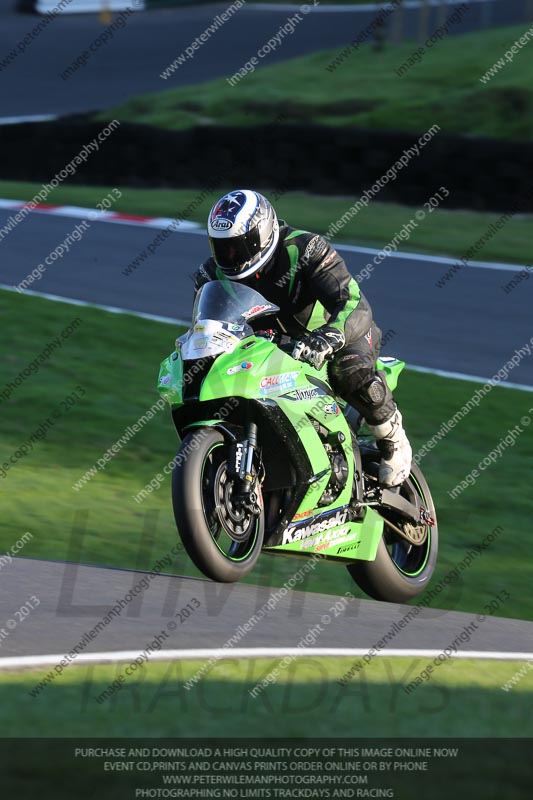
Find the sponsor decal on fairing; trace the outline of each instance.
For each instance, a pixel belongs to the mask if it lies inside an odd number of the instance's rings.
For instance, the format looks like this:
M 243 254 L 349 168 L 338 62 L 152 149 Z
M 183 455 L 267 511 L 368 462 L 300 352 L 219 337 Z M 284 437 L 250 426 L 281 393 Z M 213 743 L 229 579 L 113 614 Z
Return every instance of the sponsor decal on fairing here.
M 282 544 L 294 543 L 303 539 L 307 539 L 318 534 L 338 528 L 346 523 L 348 516 L 348 509 L 341 510 L 334 512 L 330 512 L 326 515 L 321 515 L 317 520 L 305 525 L 291 525 L 284 531 L 283 536 Z M 339 531 L 335 531 L 336 535 L 339 535 Z
M 292 518 L 292 522 L 294 522 L 307 518 L 313 514 L 313 510 L 311 509 L 297 514 Z
M 262 377 L 260 383 L 260 394 L 263 396 L 271 393 L 282 392 L 288 389 L 293 388 L 297 377 L 300 373 L 297 371 Z
M 271 304 L 264 304 L 262 305 L 257 305 L 246 311 L 242 312 L 241 316 L 246 320 L 256 315 L 261 312 L 265 311 L 269 309 L 273 309 L 275 307 Z
M 341 554 L 355 549 L 359 547 L 360 541 L 358 541 L 351 544 L 346 545 L 348 546 L 342 546 L 338 548 L 337 553 L 337 554 Z M 347 537 L 349 538 L 343 541 L 343 545 L 346 544 L 344 543 L 353 537 Z
M 284 395 L 284 398 L 297 401 L 308 400 L 314 399 L 321 394 L 323 394 L 323 392 L 316 388 L 304 388 L 302 389 L 296 389 Z
M 315 548 L 315 552 L 319 552 L 344 543 L 351 540 L 356 539 L 358 534 L 354 533 L 349 536 L 348 535 L 350 528 L 347 526 L 339 532 L 333 532 L 334 539 L 322 541 Z M 304 546 L 307 546 L 307 541 L 301 543 L 300 549 L 304 549 Z M 318 540 L 312 544 L 317 545 Z
M 225 372 L 229 375 L 235 374 L 243 370 L 247 370 L 253 367 L 253 362 L 241 362 L 243 363 L 230 368 Z
M 210 340 L 212 344 L 217 345 L 229 352 L 233 350 L 240 340 L 235 335 L 220 329 L 211 335 Z

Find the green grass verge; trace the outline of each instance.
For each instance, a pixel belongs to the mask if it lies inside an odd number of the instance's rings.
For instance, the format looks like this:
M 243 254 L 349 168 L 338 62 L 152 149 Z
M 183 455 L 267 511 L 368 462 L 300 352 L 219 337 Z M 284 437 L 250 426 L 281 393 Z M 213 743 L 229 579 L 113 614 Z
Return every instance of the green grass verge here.
M 172 350 L 176 331 L 170 326 L 129 316 L 76 307 L 3 291 L 0 296 L 3 337 L 11 345 L 0 354 L 0 392 L 77 316 L 82 320 L 74 334 L 1 405 L 0 430 L 3 460 L 12 455 L 79 384 L 85 390 L 82 398 L 69 410 L 63 412 L 46 435 L 0 479 L 3 498 L 0 550 L 7 549 L 27 530 L 35 537 L 24 548 L 23 555 L 58 559 L 73 558 L 115 566 L 150 568 L 177 538 L 171 509 L 169 479 L 140 505 L 132 499 L 174 456 L 178 446 L 167 410 L 159 413 L 78 493 L 71 487 L 157 399 L 155 385 L 159 362 Z M 434 494 L 440 522 L 441 548 L 435 583 L 497 524 L 505 529 L 495 543 L 432 602 L 436 608 L 480 611 L 493 594 L 505 590 L 512 595 L 498 614 L 531 619 L 530 578 L 523 566 L 530 559 L 533 504 L 529 483 L 530 450 L 525 434 L 474 485 L 452 502 L 447 493 L 497 444 L 504 431 L 516 425 L 533 404 L 529 393 L 497 388 L 423 460 L 422 466 Z M 415 451 L 473 395 L 475 384 L 407 372 L 402 378 L 397 395 Z M 337 594 L 356 589 L 344 567 L 322 562 L 302 589 Z M 264 556 L 246 582 L 279 586 L 298 568 L 299 560 Z M 199 575 L 183 554 L 171 565 L 174 572 L 188 575 Z M 72 529 L 79 512 L 87 516 L 84 531 Z M 149 535 L 140 553 L 141 532 L 146 524 Z
M 520 800 L 530 797 L 530 763 L 518 738 L 533 736 L 533 721 L 529 712 L 533 689 L 533 671 L 527 675 L 508 693 L 500 687 L 524 666 L 517 662 L 448 661 L 442 664 L 427 683 L 412 694 L 406 694 L 402 686 L 428 664 L 425 660 L 412 658 L 374 659 L 361 677 L 344 687 L 337 682 L 351 666 L 351 659 L 321 659 L 301 658 L 289 664 L 266 690 L 254 699 L 249 693 L 281 661 L 272 659 L 216 662 L 208 676 L 188 692 L 182 685 L 203 666 L 203 662 L 152 662 L 123 684 L 120 692 L 101 705 L 95 700 L 124 670 L 127 665 L 72 667 L 35 699 L 29 693 L 44 673 L 36 670 L 0 675 L 0 721 L 11 737 L 91 737 L 96 745 L 97 739 L 139 737 L 145 747 L 150 737 L 211 739 L 209 745 L 224 747 L 232 736 L 253 743 L 256 738 L 344 738 L 357 746 L 360 738 L 383 737 L 392 747 L 394 737 L 420 737 L 429 747 L 438 736 L 465 751 L 468 737 L 514 738 L 512 762 L 498 742 L 489 747 L 481 741 L 461 761 L 432 759 L 429 775 L 394 772 L 389 784 L 395 786 L 398 800 L 411 799 L 413 786 L 425 786 L 435 800 L 446 800 L 453 792 L 459 797 Z M 40 798 L 69 799 L 74 785 L 77 798 L 133 798 L 135 787 L 162 785 L 161 773 L 104 772 L 102 759 L 75 759 L 70 748 L 41 740 L 32 744 L 31 756 L 12 741 L 12 756 L 4 761 L 2 784 L 5 797 L 34 798 L 37 785 Z
M 351 53 L 336 69 L 328 70 L 343 49 L 322 51 L 269 66 L 267 61 L 232 87 L 225 78 L 198 85 L 139 96 L 96 116 L 101 120 L 113 118 L 169 129 L 181 129 L 198 125 L 256 125 L 282 118 L 283 123 L 308 123 L 389 130 L 426 131 L 436 122 L 448 133 L 472 134 L 517 140 L 530 140 L 533 133 L 533 61 L 523 51 L 485 85 L 479 79 L 527 29 L 525 24 L 456 37 L 450 36 L 428 51 L 423 59 L 400 78 L 395 72 L 409 57 L 417 46 L 414 42 L 389 46 L 379 53 L 366 45 Z M 284 46 L 288 56 L 290 45 L 288 41 Z
M 479 239 L 501 215 L 494 213 L 482 213 L 459 210 L 450 211 L 440 208 L 427 216 L 400 249 L 460 257 Z M 199 189 L 136 189 L 123 187 L 121 199 L 114 204 L 112 210 L 141 215 L 175 217 L 186 214 L 188 219 L 205 224 L 210 209 L 216 198 L 231 187 L 220 187 L 208 194 Z M 352 218 L 333 238 L 335 242 L 350 242 L 379 249 L 387 245 L 413 216 L 414 209 L 401 205 L 374 201 Z M 326 233 L 331 224 L 338 221 L 354 204 L 357 198 L 320 196 L 288 191 L 279 197 L 270 195 L 280 217 L 285 218 L 291 225 L 316 232 Z M 526 264 L 531 262 L 531 234 L 533 215 L 516 215 L 484 247 L 479 257 L 483 260 Z M 111 187 L 67 185 L 59 186 L 53 193 L 53 203 L 92 207 L 110 192 Z M 42 188 L 39 184 L 18 182 L 0 181 L 0 198 L 30 201 Z
M 0 674 L 0 720 L 13 737 L 42 736 L 97 736 L 208 737 L 221 735 L 219 722 L 223 719 L 223 736 L 232 737 L 285 736 L 314 736 L 321 737 L 362 735 L 372 737 L 532 737 L 533 719 L 528 711 L 533 691 L 533 670 L 528 673 L 509 693 L 500 688 L 524 666 L 522 662 L 446 661 L 433 673 L 431 680 L 408 695 L 402 687 L 431 662 L 421 658 L 379 658 L 373 660 L 360 676 L 344 687 L 337 683 L 354 662 L 349 658 L 299 658 L 280 671 L 277 680 L 254 698 L 248 693 L 282 661 L 274 659 L 217 661 L 205 678 L 189 691 L 182 685 L 204 665 L 199 661 L 151 662 L 136 677 L 127 678 L 120 691 L 101 704 L 95 700 L 124 670 L 127 665 L 72 666 L 35 698 L 28 694 L 48 670 Z

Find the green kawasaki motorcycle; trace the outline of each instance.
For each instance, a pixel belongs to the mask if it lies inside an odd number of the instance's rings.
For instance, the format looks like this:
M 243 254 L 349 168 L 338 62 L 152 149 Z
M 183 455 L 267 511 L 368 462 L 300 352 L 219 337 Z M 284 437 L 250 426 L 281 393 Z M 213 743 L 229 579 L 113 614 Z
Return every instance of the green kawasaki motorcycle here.
M 172 485 L 173 508 L 179 533 L 192 562 L 211 580 L 235 582 L 251 571 L 261 551 L 283 555 L 320 556 L 344 564 L 360 588 L 374 599 L 402 603 L 414 598 L 426 588 L 436 565 L 438 534 L 434 504 L 426 480 L 415 463 L 405 484 L 393 490 L 382 488 L 377 481 L 380 456 L 372 437 L 360 434 L 362 419 L 356 410 L 336 397 L 328 382 L 327 365 L 320 371 L 290 356 L 294 345 L 286 336 L 255 334 L 251 322 L 280 310 L 254 290 L 230 281 L 214 281 L 203 285 L 196 298 L 191 329 L 176 341 L 176 350 L 162 362 L 157 389 L 169 402 L 181 444 L 174 462 Z M 383 357 L 376 362 L 393 390 L 405 362 Z

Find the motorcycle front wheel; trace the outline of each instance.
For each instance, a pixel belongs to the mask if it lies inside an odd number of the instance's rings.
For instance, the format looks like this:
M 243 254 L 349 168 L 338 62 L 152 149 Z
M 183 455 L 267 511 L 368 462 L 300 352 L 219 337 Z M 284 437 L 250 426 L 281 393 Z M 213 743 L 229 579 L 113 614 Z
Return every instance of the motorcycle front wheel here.
M 264 512 L 259 482 L 254 490 L 259 494 L 260 516 L 254 516 L 247 509 L 233 505 L 234 480 L 227 475 L 227 445 L 223 436 L 218 430 L 211 428 L 198 428 L 183 439 L 172 475 L 172 496 L 174 516 L 180 537 L 187 552 L 194 564 L 206 577 L 219 582 L 237 582 L 252 570 L 259 556 L 263 542 L 264 530 Z

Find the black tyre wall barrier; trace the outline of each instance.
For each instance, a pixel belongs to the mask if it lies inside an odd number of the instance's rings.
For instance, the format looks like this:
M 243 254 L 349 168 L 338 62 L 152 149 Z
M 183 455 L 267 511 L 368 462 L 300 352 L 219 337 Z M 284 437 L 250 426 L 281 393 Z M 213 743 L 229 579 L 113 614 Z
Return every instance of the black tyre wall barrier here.
M 402 155 L 416 144 L 421 134 L 327 127 L 272 124 L 253 128 L 203 127 L 182 131 L 167 131 L 147 126 L 123 123 L 88 158 L 67 181 L 83 184 L 148 187 L 193 187 L 198 189 L 218 183 L 222 186 L 242 185 L 260 188 L 355 196 L 370 188 Z M 533 211 L 533 191 L 530 187 L 533 170 L 533 144 L 447 135 L 441 131 L 378 193 L 381 200 L 420 206 L 444 184 L 450 191 L 445 207 L 498 211 Z M 0 176 L 4 179 L 47 183 L 77 155 L 84 145 L 97 138 L 105 126 L 83 116 L 48 122 L 0 126 Z

